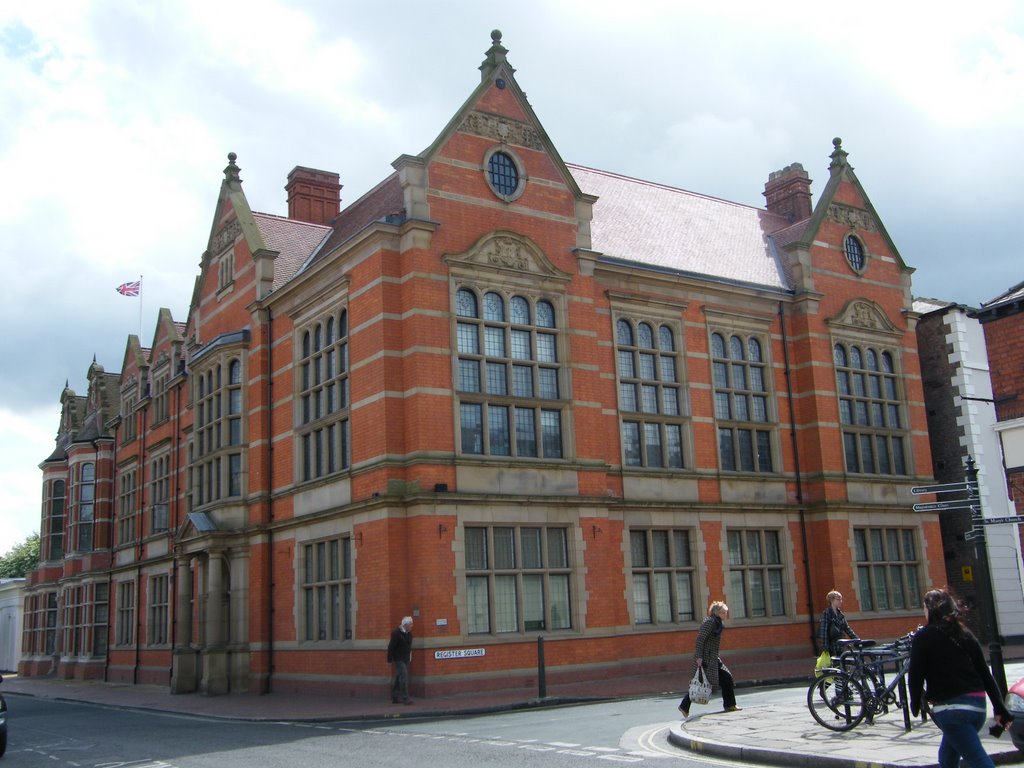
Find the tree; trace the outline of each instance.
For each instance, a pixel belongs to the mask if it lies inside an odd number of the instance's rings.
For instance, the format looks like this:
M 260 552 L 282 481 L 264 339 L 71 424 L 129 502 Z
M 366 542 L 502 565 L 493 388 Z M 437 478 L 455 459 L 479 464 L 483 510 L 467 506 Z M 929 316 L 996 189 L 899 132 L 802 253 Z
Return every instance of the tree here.
M 14 546 L 8 553 L 0 557 L 0 578 L 23 578 L 37 565 L 39 558 L 40 538 L 38 534 L 34 533 L 23 542 Z

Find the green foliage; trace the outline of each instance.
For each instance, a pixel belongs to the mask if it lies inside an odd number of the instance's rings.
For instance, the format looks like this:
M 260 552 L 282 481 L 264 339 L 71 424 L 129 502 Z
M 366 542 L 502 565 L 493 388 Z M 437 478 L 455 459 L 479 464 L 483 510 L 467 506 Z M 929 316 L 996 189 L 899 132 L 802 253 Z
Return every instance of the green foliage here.
M 38 534 L 32 534 L 23 542 L 12 547 L 8 553 L 0 557 L 0 578 L 23 578 L 38 564 L 39 556 L 40 538 Z

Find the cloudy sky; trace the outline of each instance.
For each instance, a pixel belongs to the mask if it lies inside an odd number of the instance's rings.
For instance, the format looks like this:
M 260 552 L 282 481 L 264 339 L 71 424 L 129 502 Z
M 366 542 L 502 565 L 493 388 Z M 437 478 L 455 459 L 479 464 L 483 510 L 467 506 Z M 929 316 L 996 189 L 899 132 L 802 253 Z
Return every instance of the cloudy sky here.
M 246 193 L 254 210 L 286 214 L 285 177 L 296 164 L 340 172 L 344 206 L 390 173 L 393 159 L 425 149 L 475 87 L 492 28 L 500 28 L 520 85 L 565 160 L 759 207 L 768 173 L 799 161 L 822 190 L 834 136 L 840 136 L 859 177 L 914 276 L 914 294 L 978 305 L 1024 280 L 1019 229 L 1024 199 L 1024 4 L 1000 0 L 972 4 L 869 2 L 836 6 L 813 1 L 707 3 L 688 0 L 518 0 L 514 3 L 317 0 L 52 1 L 0 4 L 0 259 L 7 278 L 0 284 L 3 366 L 0 372 L 0 555 L 39 528 L 40 463 L 53 449 L 64 381 L 82 395 L 93 356 L 108 371 L 120 370 L 127 334 L 140 332 L 148 347 L 160 306 L 184 322 L 228 152 L 236 151 Z M 142 300 L 120 297 L 114 287 L 143 276 Z

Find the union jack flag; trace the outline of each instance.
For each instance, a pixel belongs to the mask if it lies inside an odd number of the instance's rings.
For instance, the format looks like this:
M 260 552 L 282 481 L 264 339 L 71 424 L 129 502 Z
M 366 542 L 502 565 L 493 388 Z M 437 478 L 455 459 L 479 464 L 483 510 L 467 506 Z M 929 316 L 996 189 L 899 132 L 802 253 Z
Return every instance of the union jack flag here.
M 124 296 L 131 297 L 136 297 L 140 295 L 141 285 L 141 281 L 130 281 L 122 284 L 116 288 L 117 292 Z

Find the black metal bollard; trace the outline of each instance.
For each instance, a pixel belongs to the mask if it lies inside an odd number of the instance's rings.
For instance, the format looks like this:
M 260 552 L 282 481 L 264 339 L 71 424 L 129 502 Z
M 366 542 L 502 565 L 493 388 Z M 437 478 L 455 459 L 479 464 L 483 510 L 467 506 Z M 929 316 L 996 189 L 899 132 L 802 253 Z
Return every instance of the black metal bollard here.
M 546 698 L 546 675 L 544 649 L 544 638 L 538 635 L 537 642 L 538 685 L 538 695 L 540 699 Z

